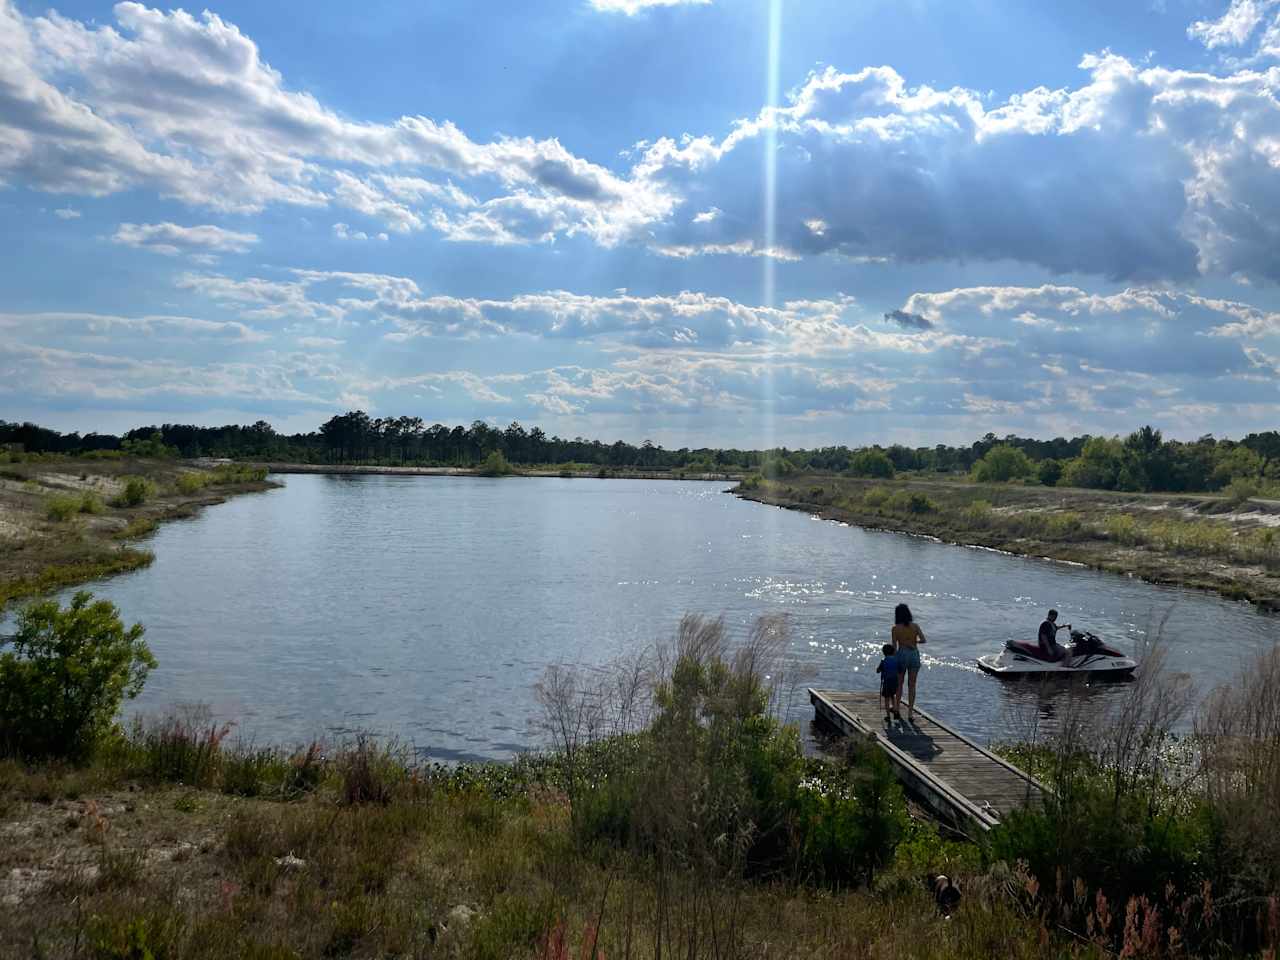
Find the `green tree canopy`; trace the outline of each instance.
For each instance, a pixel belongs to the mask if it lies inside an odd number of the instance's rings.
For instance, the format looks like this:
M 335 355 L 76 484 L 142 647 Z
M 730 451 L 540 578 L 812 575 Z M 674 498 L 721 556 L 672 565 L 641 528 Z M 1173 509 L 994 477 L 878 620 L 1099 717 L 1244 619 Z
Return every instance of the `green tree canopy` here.
M 973 479 L 980 483 L 1003 482 L 1030 476 L 1033 472 L 1032 463 L 1024 452 L 1014 447 L 1004 444 L 1000 444 L 989 449 L 973 467 Z
M 64 610 L 53 600 L 34 603 L 20 613 L 11 651 L 0 654 L 0 750 L 26 757 L 57 756 L 79 759 L 89 754 L 111 728 L 122 700 L 136 698 L 156 662 L 143 638 L 144 628 L 138 623 L 126 629 L 114 604 L 102 599 L 93 603 L 93 594 L 81 590 Z

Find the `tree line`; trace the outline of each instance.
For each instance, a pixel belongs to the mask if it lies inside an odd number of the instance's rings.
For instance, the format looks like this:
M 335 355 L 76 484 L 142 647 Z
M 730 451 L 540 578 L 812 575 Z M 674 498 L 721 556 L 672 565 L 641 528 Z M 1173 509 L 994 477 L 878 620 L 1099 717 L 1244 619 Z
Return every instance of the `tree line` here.
M 170 423 L 139 427 L 122 435 L 63 433 L 30 423 L 0 422 L 0 447 L 32 453 L 80 454 L 113 450 L 148 456 L 206 457 L 327 464 L 475 466 L 496 452 L 517 466 L 580 464 L 591 467 L 694 472 L 758 472 L 771 477 L 814 471 L 887 478 L 899 473 L 969 474 L 980 481 L 1015 481 L 1137 491 L 1200 491 L 1221 489 L 1239 477 L 1265 485 L 1280 482 L 1280 431 L 1252 433 L 1238 441 L 1205 436 L 1193 441 L 1165 440 L 1159 430 L 1147 425 L 1124 438 L 1087 435 L 1047 440 L 989 433 L 969 445 L 824 447 L 811 449 L 665 448 L 647 440 L 639 444 L 549 436 L 539 427 L 528 428 L 516 421 L 501 429 L 476 419 L 470 426 L 429 424 L 420 417 L 373 417 L 359 410 L 333 416 L 312 432 L 283 434 L 266 422 L 210 427 Z

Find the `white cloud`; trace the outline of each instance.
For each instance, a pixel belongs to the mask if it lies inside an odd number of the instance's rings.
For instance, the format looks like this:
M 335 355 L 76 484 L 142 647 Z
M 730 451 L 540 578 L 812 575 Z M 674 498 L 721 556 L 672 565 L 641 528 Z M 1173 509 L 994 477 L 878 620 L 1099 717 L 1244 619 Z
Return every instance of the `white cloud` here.
M 573 154 L 557 140 L 513 136 L 477 142 L 452 122 L 409 114 L 386 124 L 347 119 L 305 92 L 292 90 L 242 31 L 211 13 L 162 12 L 129 2 L 115 6 L 116 28 L 49 15 L 28 19 L 0 0 L 0 177 L 38 189 L 95 196 L 141 186 L 197 207 L 252 212 L 272 203 L 349 208 L 397 233 L 434 229 L 456 242 L 520 245 L 582 235 L 605 247 L 636 241 L 670 257 L 754 255 L 786 259 L 832 253 L 859 261 L 1014 260 L 1057 271 L 1138 281 L 1185 281 L 1211 273 L 1280 281 L 1280 108 L 1272 72 L 1241 68 L 1219 74 L 1143 65 L 1108 53 L 1082 59 L 1086 79 L 1075 88 L 1030 88 L 999 102 L 974 89 L 914 87 L 887 65 L 846 73 L 830 67 L 808 76 L 784 105 L 737 120 L 724 135 L 666 137 L 634 147 L 630 169 L 616 171 Z M 1193 25 L 1192 34 L 1216 45 L 1248 39 L 1272 10 L 1269 0 L 1237 0 L 1222 18 Z M 760 148 L 767 131 L 777 138 L 777 237 L 764 242 Z M 1280 24 L 1268 22 L 1261 49 L 1273 31 L 1280 52 Z M 616 0 L 615 8 L 634 13 L 641 0 Z
M 646 9 L 657 7 L 671 7 L 683 5 L 709 5 L 712 0 L 589 0 L 590 6 L 594 9 L 602 12 L 621 13 L 629 16 L 633 16 Z
M 347 223 L 338 222 L 333 225 L 333 233 L 336 238 L 342 240 L 365 241 L 373 239 L 385 242 L 389 239 L 388 234 L 384 232 L 378 233 L 372 237 L 364 231 L 354 230 L 353 232 Z
M 183 226 L 169 222 L 154 224 L 121 223 L 112 238 L 115 243 L 172 256 L 187 254 L 198 257 L 226 253 L 243 253 L 259 242 L 258 236 L 252 233 L 231 231 L 213 225 Z
M 143 185 L 193 206 L 252 213 L 273 202 L 311 206 L 342 205 L 379 220 L 394 232 L 422 230 L 430 213 L 414 206 L 428 201 L 447 211 L 478 203 L 450 182 L 441 185 L 418 174 L 439 172 L 489 187 L 492 219 L 522 243 L 545 237 L 545 227 L 526 237 L 516 230 L 539 204 L 555 207 L 554 230 L 586 233 L 604 245 L 618 243 L 637 226 L 669 214 L 677 200 L 649 184 L 630 179 L 571 154 L 558 141 L 508 137 L 480 144 L 450 122 L 409 115 L 387 124 L 349 121 L 307 93 L 289 90 L 282 75 L 262 61 L 257 45 L 234 25 L 207 11 L 199 19 L 179 9 L 167 13 L 134 3 L 118 3 L 113 10 L 119 29 L 72 20 L 55 12 L 28 20 L 7 0 L 0 4 L 0 175 L 49 191 L 101 195 Z
M 64 220 L 79 219 L 82 215 L 80 211 L 73 208 L 68 207 L 66 208 L 58 208 L 53 211 L 53 215 L 58 218 Z
M 1197 21 L 1188 28 L 1188 36 L 1201 41 L 1209 49 L 1225 46 L 1241 46 L 1263 21 L 1269 9 L 1275 7 L 1275 0 L 1232 0 L 1227 10 L 1219 19 Z
M 79 312 L 42 312 L 38 313 L 0 313 L 0 329 L 8 330 L 12 335 L 30 338 L 53 335 L 83 339 L 117 340 L 128 336 L 164 339 L 210 339 L 232 342 L 252 343 L 267 340 L 266 335 L 237 321 L 216 321 L 180 316 L 149 315 L 133 317 Z

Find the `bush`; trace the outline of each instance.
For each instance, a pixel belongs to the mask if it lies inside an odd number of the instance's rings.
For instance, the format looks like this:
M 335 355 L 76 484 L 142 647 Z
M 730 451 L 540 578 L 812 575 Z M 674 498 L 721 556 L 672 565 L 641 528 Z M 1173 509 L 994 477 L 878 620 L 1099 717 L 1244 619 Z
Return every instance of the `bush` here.
M 918 492 L 900 491 L 889 497 L 886 505 L 889 510 L 900 513 L 907 513 L 919 515 L 938 511 L 937 505 L 926 495 Z
M 268 474 L 267 468 L 233 464 L 224 464 L 216 467 L 210 472 L 205 474 L 208 484 L 215 485 L 229 485 L 253 483 L 258 483 L 264 481 Z
M 751 474 L 742 480 L 740 485 L 742 490 L 756 490 L 760 488 L 763 481 L 761 474 Z
M 761 466 L 761 474 L 767 479 L 777 479 L 790 476 L 797 470 L 793 462 L 785 457 L 777 456 L 771 456 L 764 459 Z
M 1040 483 L 1046 486 L 1055 486 L 1063 475 L 1063 468 L 1060 462 L 1054 459 L 1046 459 L 1040 462 L 1036 475 Z
M 205 487 L 211 479 L 210 475 L 203 472 L 191 472 L 181 474 L 174 484 L 178 492 L 185 495 L 190 495 L 196 493 Z
M 492 450 L 478 469 L 481 476 L 494 477 L 510 475 L 514 470 L 500 450 Z
M 138 507 L 156 494 L 156 486 L 149 480 L 142 477 L 128 477 L 125 482 L 125 487 L 121 494 L 113 500 L 113 505 L 123 507 Z
M 850 461 L 849 472 L 856 476 L 890 479 L 895 475 L 895 469 L 893 463 L 884 451 L 878 448 L 865 448 L 857 452 Z
M 1261 491 L 1260 485 L 1255 479 L 1240 477 L 1235 477 L 1226 487 L 1224 492 L 1230 502 L 1235 506 L 1241 506 L 1249 500 L 1258 497 Z
M 144 628 L 137 623 L 126 630 L 115 605 L 105 600 L 94 602 L 91 592 L 79 591 L 65 610 L 54 600 L 33 604 L 20 613 L 11 651 L 0 655 L 0 749 L 30 757 L 54 756 L 77 758 L 90 754 L 111 728 L 122 699 L 136 697 L 156 663 L 143 638 Z
M 46 507 L 46 514 L 48 519 L 55 522 L 64 522 L 80 512 L 80 498 L 69 495 L 54 495 L 47 500 Z
M 1061 540 L 1070 539 L 1078 539 L 1085 531 L 1085 526 L 1081 517 L 1078 513 L 1072 511 L 1050 514 L 1045 520 L 1045 533 L 1048 538 Z
M 1034 473 L 1032 463 L 1023 451 L 1006 444 L 1001 444 L 991 448 L 973 467 L 972 476 L 975 482 L 988 483 L 1005 482 L 1030 476 Z
M 866 491 L 863 495 L 863 504 L 868 508 L 875 510 L 879 509 L 889 502 L 892 495 L 890 491 L 886 488 L 876 486 Z
M 79 513 L 97 515 L 103 513 L 105 509 L 104 505 L 98 494 L 92 491 L 85 491 L 80 498 Z
M 121 445 L 122 452 L 127 455 L 142 458 L 176 458 L 179 454 L 178 448 L 164 444 L 162 433 L 154 430 L 147 438 L 141 438 L 125 439 Z
M 985 525 L 990 522 L 992 515 L 992 504 L 984 499 L 979 499 L 966 506 L 961 512 L 964 519 L 969 523 L 975 525 Z
M 1117 514 L 1107 518 L 1105 527 L 1108 537 L 1117 542 L 1126 545 L 1136 545 L 1144 541 L 1134 517 L 1127 514 Z

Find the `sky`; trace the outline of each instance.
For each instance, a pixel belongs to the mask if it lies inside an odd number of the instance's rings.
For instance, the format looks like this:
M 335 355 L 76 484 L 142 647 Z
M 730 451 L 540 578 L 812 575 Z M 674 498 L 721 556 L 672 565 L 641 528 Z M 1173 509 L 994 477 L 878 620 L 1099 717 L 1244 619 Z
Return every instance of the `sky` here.
M 211 2 L 206 10 L 124 3 L 0 0 L 0 417 L 71 430 L 118 431 L 149 423 L 269 422 L 284 432 L 307 430 L 348 409 L 441 422 L 539 425 L 550 434 L 690 447 L 967 442 L 989 431 L 1037 436 L 1126 433 L 1149 422 L 1174 437 L 1233 436 L 1280 425 L 1280 0 L 1083 0 L 1068 5 L 990 0 L 555 0 L 311 3 Z

